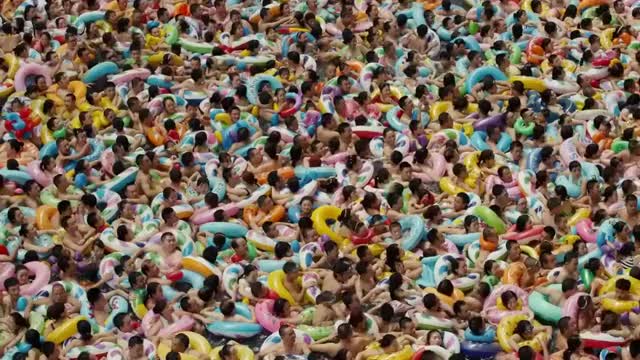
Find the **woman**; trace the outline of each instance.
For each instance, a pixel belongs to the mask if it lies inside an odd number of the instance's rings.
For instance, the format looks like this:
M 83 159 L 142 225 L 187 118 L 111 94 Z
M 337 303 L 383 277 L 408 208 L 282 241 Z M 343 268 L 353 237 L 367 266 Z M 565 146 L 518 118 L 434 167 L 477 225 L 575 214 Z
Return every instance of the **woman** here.
M 18 313 L 14 312 L 0 319 L 0 349 L 6 351 L 12 348 L 20 342 L 26 334 L 29 325 L 27 320 L 26 320 Z

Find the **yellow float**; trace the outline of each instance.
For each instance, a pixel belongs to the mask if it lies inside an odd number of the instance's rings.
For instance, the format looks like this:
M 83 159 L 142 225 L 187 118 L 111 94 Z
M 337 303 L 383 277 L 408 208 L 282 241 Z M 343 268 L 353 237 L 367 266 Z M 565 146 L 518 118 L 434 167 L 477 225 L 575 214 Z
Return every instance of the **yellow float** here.
M 529 320 L 527 316 L 522 314 L 507 316 L 503 318 L 498 325 L 496 335 L 500 345 L 505 352 L 517 351 L 519 349 L 512 349 L 508 341 L 513 334 L 518 323 L 523 320 Z M 540 341 L 546 341 L 546 333 L 541 333 L 536 335 L 534 339 L 518 343 L 518 347 L 529 346 L 536 351 L 541 351 Z
M 201 275 L 206 278 L 212 275 L 216 275 L 220 276 L 220 271 L 205 260 L 200 257 L 187 256 L 183 258 L 181 264 L 183 269 L 187 270 L 192 271 Z
M 350 241 L 337 233 L 325 222 L 330 219 L 337 220 L 343 210 L 338 207 L 329 205 L 324 205 L 313 211 L 311 218 L 314 228 L 319 235 L 326 235 L 333 241 L 342 247 L 349 245 Z
M 18 58 L 14 55 L 10 53 L 8 53 L 3 56 L 4 61 L 7 65 L 8 69 L 7 76 L 9 79 L 13 79 L 15 75 L 19 68 L 19 62 Z
M 546 86 L 543 80 L 534 77 L 522 76 L 512 76 L 508 79 L 510 83 L 513 83 L 519 81 L 523 83 L 525 89 L 530 90 L 541 92 L 546 90 Z
M 435 295 L 437 296 L 439 300 L 448 305 L 451 306 L 456 302 L 464 299 L 464 293 L 459 289 L 454 289 L 452 296 L 448 296 L 439 292 L 434 288 L 425 288 L 424 291 L 425 295 L 430 293 Z
M 77 324 L 82 320 L 87 320 L 87 317 L 83 315 L 80 315 L 66 321 L 60 326 L 55 329 L 45 337 L 46 341 L 52 342 L 56 344 L 60 344 L 61 343 L 72 336 L 77 333 Z
M 255 355 L 251 349 L 247 346 L 238 344 L 234 344 L 233 349 L 238 360 L 253 360 Z M 215 347 L 211 352 L 211 360 L 221 360 L 219 353 L 222 347 Z

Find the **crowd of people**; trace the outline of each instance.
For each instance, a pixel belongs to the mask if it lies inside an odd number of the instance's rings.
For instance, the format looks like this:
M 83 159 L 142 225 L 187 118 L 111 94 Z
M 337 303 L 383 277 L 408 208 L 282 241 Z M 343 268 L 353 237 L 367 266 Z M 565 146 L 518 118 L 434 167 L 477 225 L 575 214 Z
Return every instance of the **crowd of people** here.
M 187 0 L 3 0 L 0 17 L 0 353 L 3 359 L 213 360 L 290 359 L 390 360 L 501 359 L 640 359 L 640 126 L 640 2 L 636 0 L 477 0 L 455 3 L 450 0 Z

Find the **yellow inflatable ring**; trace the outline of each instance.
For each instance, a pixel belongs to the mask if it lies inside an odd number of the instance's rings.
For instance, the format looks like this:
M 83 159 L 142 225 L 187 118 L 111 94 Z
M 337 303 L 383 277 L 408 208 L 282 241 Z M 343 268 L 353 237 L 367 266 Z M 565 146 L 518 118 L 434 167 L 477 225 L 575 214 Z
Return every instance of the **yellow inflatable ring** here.
M 430 107 L 429 114 L 432 121 L 437 121 L 440 114 L 446 112 L 450 111 L 453 107 L 452 102 L 448 101 L 439 101 L 434 104 Z M 478 107 L 477 103 L 469 103 L 465 111 L 468 114 L 470 114 L 478 111 Z
M 456 288 L 454 291 L 452 296 L 448 296 L 439 292 L 434 288 L 425 288 L 423 293 L 427 294 L 431 293 L 437 296 L 440 300 L 441 301 L 450 306 L 453 306 L 454 303 L 460 300 L 464 300 L 464 293 L 460 290 Z
M 576 68 L 576 64 L 570 60 L 564 59 L 562 61 L 562 67 L 565 71 L 570 72 L 575 72 Z M 551 67 L 548 60 L 545 59 L 541 64 L 541 68 L 543 72 L 547 72 L 551 70 Z
M 20 66 L 19 67 L 19 62 L 18 58 L 14 55 L 10 53 L 8 53 L 3 56 L 3 58 L 8 67 L 7 77 L 10 79 L 13 79 Z
M 582 220 L 587 218 L 590 216 L 591 212 L 589 208 L 579 208 L 567 221 L 567 225 L 571 226 L 575 226 L 576 224 Z
M 253 360 L 255 356 L 252 350 L 248 347 L 244 345 L 236 344 L 232 346 L 235 351 L 236 358 L 240 360 Z M 221 360 L 219 353 L 222 347 L 215 347 L 211 352 L 211 360 Z
M 83 320 L 87 320 L 87 316 L 81 315 L 65 321 L 62 325 L 58 327 L 46 336 L 45 339 L 56 344 L 60 344 L 61 343 L 72 336 L 77 333 L 77 325 L 79 321 Z
M 285 273 L 281 270 L 276 270 L 278 271 L 271 272 L 268 277 L 267 283 L 268 287 L 272 290 L 282 298 L 286 300 L 291 304 L 296 304 L 296 302 L 291 295 L 284 285 Z
M 518 315 L 506 316 L 498 324 L 496 335 L 500 345 L 505 352 L 517 351 L 519 349 L 512 349 L 508 341 L 512 335 L 518 323 L 522 320 L 528 320 L 527 316 L 519 313 Z M 539 340 L 546 341 L 546 333 L 537 334 L 534 339 L 518 343 L 518 347 L 529 346 L 536 351 L 541 351 L 541 346 Z
M 546 90 L 546 86 L 543 80 L 534 77 L 524 76 L 512 76 L 508 79 L 511 84 L 519 80 L 523 84 L 525 89 L 530 90 L 541 92 Z
M 439 185 L 440 189 L 448 194 L 452 195 L 456 195 L 461 192 L 464 192 L 464 189 L 461 188 L 454 184 L 451 178 L 449 177 L 442 177 L 439 182 Z
M 342 210 L 336 206 L 326 205 L 320 207 L 313 211 L 311 218 L 314 228 L 319 235 L 327 235 L 332 241 L 336 242 L 339 246 L 343 247 L 349 243 L 349 240 L 343 237 L 337 233 L 328 225 L 325 220 L 332 219 L 336 220 L 340 215 Z
M 602 47 L 602 48 L 606 50 L 611 48 L 613 45 L 613 34 L 616 29 L 614 28 L 608 28 L 601 32 L 600 37 L 600 43 Z
M 150 65 L 155 66 L 161 65 L 163 62 L 164 58 L 166 54 L 170 54 L 171 56 L 170 64 L 174 66 L 180 66 L 184 63 L 183 59 L 179 56 L 175 54 L 168 52 L 162 51 L 148 57 L 147 61 Z
M 192 271 L 201 275 L 206 278 L 212 275 L 216 275 L 220 276 L 220 271 L 205 260 L 200 257 L 187 256 L 183 258 L 181 264 L 183 269 L 187 270 Z
M 640 295 L 640 281 L 627 275 L 620 275 L 622 276 L 617 276 L 610 279 L 600 288 L 599 293 L 600 295 L 611 292 L 615 292 L 615 284 L 618 279 L 625 279 L 629 280 L 631 284 L 630 291 L 633 294 Z
M 602 309 L 612 311 L 618 314 L 620 314 L 631 311 L 634 308 L 640 306 L 640 304 L 638 301 L 624 300 L 619 300 L 606 298 L 602 300 Z
M 389 354 L 384 354 L 372 356 L 368 357 L 368 360 L 410 360 L 415 352 L 411 346 L 405 345 L 402 349 L 396 352 Z M 379 343 L 375 343 L 370 348 L 378 348 L 380 347 Z

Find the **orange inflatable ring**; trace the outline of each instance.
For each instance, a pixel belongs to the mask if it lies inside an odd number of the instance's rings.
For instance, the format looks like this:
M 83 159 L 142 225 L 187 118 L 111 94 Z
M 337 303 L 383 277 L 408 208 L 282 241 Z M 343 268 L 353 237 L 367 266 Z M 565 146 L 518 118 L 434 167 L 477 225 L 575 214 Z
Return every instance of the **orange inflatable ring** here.
M 442 2 L 441 0 L 430 0 L 422 2 L 424 10 L 433 10 L 440 6 Z
M 608 4 L 608 0 L 583 0 L 579 2 L 578 6 L 578 10 L 583 10 L 589 7 L 591 7 L 603 5 Z
M 174 16 L 176 16 L 181 15 L 186 17 L 191 16 L 189 5 L 186 3 L 178 3 L 174 8 Z
M 531 40 L 527 46 L 526 51 L 527 57 L 527 61 L 534 64 L 538 65 L 542 63 L 543 59 L 533 57 L 533 55 L 540 56 L 544 56 L 545 52 L 541 45 L 544 38 L 539 37 Z
M 55 208 L 55 206 L 45 205 L 41 205 L 36 210 L 36 227 L 40 230 L 51 230 L 55 228 L 51 222 L 54 216 L 58 215 L 58 209 Z
M 347 60 L 349 61 L 345 61 L 345 65 L 350 69 L 356 73 L 359 75 L 363 67 L 363 65 L 361 62 L 352 60 Z M 343 74 L 343 72 L 339 69 L 336 70 L 336 75 L 339 76 Z
M 145 129 L 145 134 L 148 140 L 155 146 L 160 146 L 164 144 L 165 143 L 165 139 L 163 135 L 159 132 L 157 128 L 153 127 L 146 130 Z
M 612 143 L 612 139 L 606 137 L 603 133 L 598 131 L 594 134 L 592 138 L 593 142 L 597 144 L 603 149 L 610 149 Z
M 629 45 L 633 39 L 633 38 L 629 33 L 625 32 L 621 34 L 614 40 L 614 45 L 620 45 L 624 44 L 625 45 Z
M 271 6 L 267 6 L 270 15 L 274 17 L 277 17 L 281 15 L 280 11 L 280 7 L 279 4 L 274 4 Z M 257 24 L 262 20 L 260 16 L 260 12 L 259 11 L 250 16 L 249 21 L 249 22 L 253 24 Z
M 524 263 L 520 262 L 516 262 L 509 265 L 502 278 L 502 283 L 505 284 L 520 286 L 520 280 L 523 274 L 527 271 Z
M 490 242 L 485 240 L 483 236 L 481 236 L 479 241 L 481 249 L 487 251 L 494 251 L 496 250 L 498 245 L 496 243 Z
M 273 222 L 277 222 L 284 218 L 285 212 L 286 212 L 284 207 L 280 205 L 275 205 L 268 215 L 261 220 L 257 225 L 262 226 L 266 221 Z M 248 224 L 252 224 L 259 210 L 257 205 L 248 205 L 243 211 L 243 220 Z
M 294 168 L 290 167 L 284 167 L 277 170 L 277 172 L 279 177 L 286 181 L 287 180 L 295 176 Z M 268 174 L 272 171 L 266 171 L 268 172 L 264 172 L 257 175 L 257 179 L 258 183 L 262 185 L 267 183 L 267 178 Z

